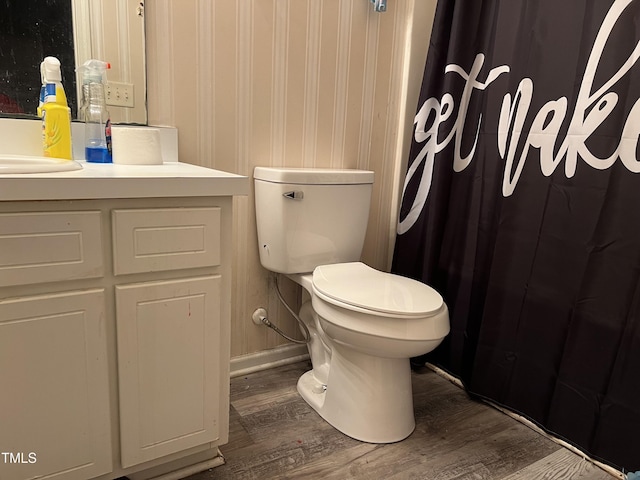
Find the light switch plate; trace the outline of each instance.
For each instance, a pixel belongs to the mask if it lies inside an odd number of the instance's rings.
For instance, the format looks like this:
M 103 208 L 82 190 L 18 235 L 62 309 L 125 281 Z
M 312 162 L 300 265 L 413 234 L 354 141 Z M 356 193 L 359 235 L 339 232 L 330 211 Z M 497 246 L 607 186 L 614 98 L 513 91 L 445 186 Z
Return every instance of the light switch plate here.
M 134 85 L 129 83 L 117 82 L 108 82 L 105 87 L 106 105 L 134 108 Z

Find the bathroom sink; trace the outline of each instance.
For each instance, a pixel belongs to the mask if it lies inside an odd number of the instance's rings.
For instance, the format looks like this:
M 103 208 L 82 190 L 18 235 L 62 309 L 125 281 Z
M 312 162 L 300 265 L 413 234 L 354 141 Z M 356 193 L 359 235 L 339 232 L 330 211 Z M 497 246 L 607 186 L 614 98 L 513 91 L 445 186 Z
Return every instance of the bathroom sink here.
M 0 174 L 17 174 L 40 173 L 56 172 L 78 170 L 83 168 L 78 162 L 54 158 L 34 156 L 0 154 Z

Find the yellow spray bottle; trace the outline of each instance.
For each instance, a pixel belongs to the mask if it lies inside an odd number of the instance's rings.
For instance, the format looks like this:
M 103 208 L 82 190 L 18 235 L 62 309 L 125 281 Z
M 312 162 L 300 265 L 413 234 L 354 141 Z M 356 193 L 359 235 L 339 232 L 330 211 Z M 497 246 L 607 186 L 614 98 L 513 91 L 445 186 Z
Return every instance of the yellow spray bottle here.
M 48 83 L 45 87 L 44 103 L 41 109 L 42 123 L 43 155 L 49 157 L 72 160 L 71 127 L 71 116 L 70 109 L 65 105 L 58 103 L 56 92 L 57 88 L 55 83 Z
M 56 83 L 56 103 L 68 107 L 67 98 L 62 84 L 61 67 L 61 62 L 55 57 L 49 56 L 44 58 L 40 65 L 41 81 L 42 84 L 40 92 L 39 103 L 37 110 L 38 117 L 42 117 L 41 110 L 45 100 L 45 95 L 46 85 L 49 83 Z

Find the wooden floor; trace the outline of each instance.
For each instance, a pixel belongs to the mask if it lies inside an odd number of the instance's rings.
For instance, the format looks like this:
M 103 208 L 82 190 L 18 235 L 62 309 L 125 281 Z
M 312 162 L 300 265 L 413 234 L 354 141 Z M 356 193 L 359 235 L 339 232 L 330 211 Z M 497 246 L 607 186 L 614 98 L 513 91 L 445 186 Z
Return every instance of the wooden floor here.
M 587 461 L 490 406 L 470 399 L 464 391 L 429 369 L 412 374 L 416 428 L 410 437 L 399 443 L 384 445 L 366 444 L 347 437 L 326 423 L 296 392 L 296 381 L 310 366 L 307 361 L 231 379 L 230 442 L 221 448 L 227 464 L 193 476 L 188 480 L 259 479 L 364 479 L 368 480 L 451 479 L 499 479 L 503 480 L 558 479 L 609 480 L 614 478 Z

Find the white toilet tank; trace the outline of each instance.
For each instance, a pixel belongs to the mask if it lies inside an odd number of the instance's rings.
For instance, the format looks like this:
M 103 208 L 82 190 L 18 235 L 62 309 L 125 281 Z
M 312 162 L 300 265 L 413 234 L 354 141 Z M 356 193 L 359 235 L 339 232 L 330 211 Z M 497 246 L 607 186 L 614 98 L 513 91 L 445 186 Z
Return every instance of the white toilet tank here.
M 312 272 L 316 266 L 360 260 L 367 226 L 374 173 L 370 171 L 356 170 L 282 168 L 255 167 L 254 174 L 257 229 L 261 264 L 268 270 L 286 274 Z

